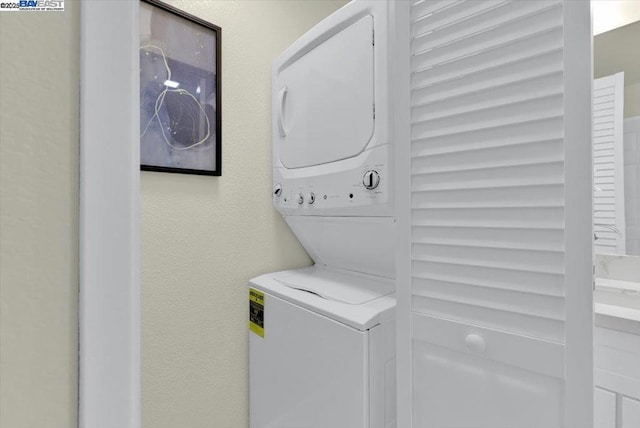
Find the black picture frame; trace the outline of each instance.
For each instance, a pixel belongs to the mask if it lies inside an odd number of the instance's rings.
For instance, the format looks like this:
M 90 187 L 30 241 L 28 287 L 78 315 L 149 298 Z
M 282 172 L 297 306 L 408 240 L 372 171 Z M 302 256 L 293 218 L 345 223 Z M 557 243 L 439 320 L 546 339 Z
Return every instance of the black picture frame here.
M 140 152 L 141 170 L 148 171 L 217 176 L 222 176 L 221 120 L 222 116 L 221 95 L 221 28 L 200 18 L 158 0 L 141 0 L 140 71 L 140 109 L 141 119 Z M 209 70 L 201 65 L 211 57 L 214 62 Z M 149 40 L 144 42 L 143 28 L 148 27 Z M 178 82 L 176 76 L 181 70 L 185 82 Z M 145 12 L 144 5 L 150 5 L 150 14 Z M 194 55 L 190 60 L 184 58 L 187 54 Z M 148 26 L 143 21 L 146 17 L 149 21 Z M 216 126 L 210 126 L 213 118 Z M 212 35 L 214 41 L 208 45 Z M 210 135 L 212 128 L 215 136 Z M 190 88 L 197 84 L 197 89 Z

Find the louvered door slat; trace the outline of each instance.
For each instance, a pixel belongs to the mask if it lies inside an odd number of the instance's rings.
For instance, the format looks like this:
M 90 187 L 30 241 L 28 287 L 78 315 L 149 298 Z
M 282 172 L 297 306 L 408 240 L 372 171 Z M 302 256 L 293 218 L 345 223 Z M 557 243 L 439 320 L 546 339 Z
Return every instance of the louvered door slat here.
M 624 73 L 619 73 L 615 75 L 599 78 L 594 81 L 593 114 L 593 124 L 594 140 L 593 144 L 594 188 L 594 227 L 595 251 L 599 253 L 609 253 L 626 254 L 626 229 L 624 199 L 623 127 L 624 85 Z

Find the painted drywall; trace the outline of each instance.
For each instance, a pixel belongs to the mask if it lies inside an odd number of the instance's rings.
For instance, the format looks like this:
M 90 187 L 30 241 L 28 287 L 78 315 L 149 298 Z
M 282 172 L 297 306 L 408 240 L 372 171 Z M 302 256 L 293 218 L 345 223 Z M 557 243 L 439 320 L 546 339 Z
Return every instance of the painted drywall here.
M 640 57 L 637 46 L 640 39 L 640 21 L 636 21 L 622 27 L 594 36 L 594 79 L 614 74 L 621 71 L 625 73 L 624 79 L 625 85 L 624 98 L 625 96 L 624 117 L 626 118 L 640 115 Z M 638 6 L 640 11 L 640 2 Z
M 636 21 L 640 20 L 640 3 L 636 0 L 592 0 L 593 33 L 596 35 L 609 31 Z
M 219 178 L 148 172 L 142 173 L 143 293 L 142 339 L 143 343 L 143 427 L 148 428 L 173 428 L 187 425 L 191 428 L 240 428 L 248 426 L 248 300 L 247 281 L 252 277 L 266 272 L 309 265 L 311 261 L 271 204 L 271 64 L 274 58 L 308 29 L 346 2 L 340 1 L 171 1 L 173 5 L 222 27 L 222 112 L 223 176 Z
M 640 116 L 640 82 L 632 85 L 626 85 L 624 94 L 625 98 L 624 115 L 625 118 Z
M 64 12 L 0 12 L 0 426 L 8 428 L 67 428 L 77 426 L 77 393 L 78 193 L 79 133 L 79 8 L 76 2 L 66 1 Z

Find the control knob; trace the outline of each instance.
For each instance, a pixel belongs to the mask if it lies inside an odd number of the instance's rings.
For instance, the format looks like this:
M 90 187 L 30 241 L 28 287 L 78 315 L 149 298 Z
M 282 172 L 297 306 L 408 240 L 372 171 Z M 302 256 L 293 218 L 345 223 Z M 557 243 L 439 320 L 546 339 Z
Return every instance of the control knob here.
M 315 195 L 312 191 L 308 196 L 307 201 L 309 205 L 313 204 L 315 201 Z
M 297 198 L 297 203 L 299 204 L 303 204 L 304 200 L 304 196 L 300 193 Z
M 276 184 L 274 187 L 274 191 L 273 191 L 275 196 L 280 197 L 282 194 L 282 188 L 281 184 Z
M 366 189 L 371 190 L 375 189 L 379 184 L 380 180 L 380 177 L 378 172 L 374 170 L 368 170 L 363 176 L 363 184 Z

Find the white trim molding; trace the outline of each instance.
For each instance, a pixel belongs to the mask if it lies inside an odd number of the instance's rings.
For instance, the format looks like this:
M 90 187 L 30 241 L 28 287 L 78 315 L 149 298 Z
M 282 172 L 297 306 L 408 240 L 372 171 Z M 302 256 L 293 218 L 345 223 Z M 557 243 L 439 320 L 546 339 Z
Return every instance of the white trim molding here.
M 394 91 L 394 121 L 395 125 L 394 136 L 395 146 L 396 198 L 396 332 L 397 356 L 396 360 L 397 392 L 397 428 L 409 428 L 413 426 L 412 419 L 413 410 L 411 357 L 412 353 L 411 288 L 407 286 L 411 281 L 411 212 L 409 208 L 411 204 L 411 142 L 410 130 L 411 126 L 410 61 L 410 53 L 411 37 L 409 25 L 410 19 L 410 2 L 396 2 L 393 11 L 393 17 L 389 20 L 394 23 L 395 31 L 390 32 L 395 38 L 392 42 L 392 48 L 395 53 L 393 73 Z
M 565 153 L 564 174 L 564 201 L 565 290 L 565 427 L 594 428 L 593 407 L 594 388 L 593 371 L 593 328 L 594 323 L 593 286 L 593 160 L 592 138 L 593 74 L 592 34 L 589 2 L 564 0 L 563 4 L 564 22 L 563 36 L 564 62 L 564 146 Z
M 140 377 L 140 202 L 139 141 L 139 47 L 138 1 L 84 0 L 81 5 L 81 156 L 80 199 L 80 336 L 79 428 L 140 428 Z

